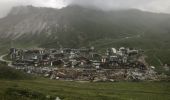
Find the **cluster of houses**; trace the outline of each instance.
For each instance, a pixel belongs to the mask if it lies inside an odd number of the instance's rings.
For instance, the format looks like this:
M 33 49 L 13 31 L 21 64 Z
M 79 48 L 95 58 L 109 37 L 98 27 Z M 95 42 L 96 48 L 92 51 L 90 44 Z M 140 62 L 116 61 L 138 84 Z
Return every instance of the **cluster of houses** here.
M 80 80 L 102 81 L 111 80 L 109 81 L 122 80 L 131 80 L 129 79 L 140 80 L 153 79 L 156 73 L 150 68 L 140 59 L 142 56 L 143 51 L 131 48 L 128 48 L 122 47 L 118 49 L 114 48 L 111 48 L 107 49 L 105 53 L 101 54 L 97 53 L 93 46 L 90 48 L 86 48 L 74 49 L 70 48 L 50 49 L 35 48 L 33 49 L 23 49 L 11 48 L 9 52 L 10 59 L 13 61 L 13 65 L 16 69 L 21 70 L 22 70 L 28 73 L 42 75 L 49 78 L 54 79 Z M 153 77 L 148 77 L 148 76 L 152 76 Z

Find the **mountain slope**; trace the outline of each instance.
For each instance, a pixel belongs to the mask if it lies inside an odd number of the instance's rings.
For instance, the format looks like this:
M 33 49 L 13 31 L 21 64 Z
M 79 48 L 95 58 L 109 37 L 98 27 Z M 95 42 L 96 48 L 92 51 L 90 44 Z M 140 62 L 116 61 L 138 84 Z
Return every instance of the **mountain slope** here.
M 139 11 L 134 9 L 130 10 L 119 10 L 104 12 L 99 10 L 84 8 L 77 6 L 70 6 L 59 10 L 55 9 L 47 8 L 37 8 L 30 6 L 26 7 L 18 7 L 14 8 L 8 16 L 0 20 L 0 30 L 1 38 L 11 38 L 17 40 L 21 40 L 39 42 L 42 44 L 49 42 L 50 43 L 57 43 L 66 46 L 70 45 L 75 46 L 79 45 L 86 44 L 90 41 L 92 41 L 104 38 L 121 38 L 130 37 L 136 35 L 144 35 L 149 33 L 151 35 L 150 38 L 153 34 L 159 35 L 169 35 L 170 29 L 169 23 L 170 15 L 166 14 L 158 14 L 146 12 Z M 39 41 L 43 39 L 45 41 Z
M 0 44 L 4 45 L 4 43 L 10 44 L 12 40 L 16 46 L 21 45 L 18 47 L 33 45 L 52 48 L 59 47 L 75 47 L 94 46 L 100 50 L 109 47 L 117 47 L 124 46 L 140 48 L 150 51 L 161 51 L 160 55 L 166 55 L 164 51 L 168 52 L 170 48 L 170 15 L 166 14 L 145 12 L 135 9 L 123 10 L 103 11 L 89 8 L 85 8 L 78 6 L 69 6 L 65 8 L 61 9 L 43 8 L 38 8 L 30 6 L 25 7 L 16 7 L 9 13 L 7 17 L 0 19 Z M 168 63 L 167 58 L 165 63 Z

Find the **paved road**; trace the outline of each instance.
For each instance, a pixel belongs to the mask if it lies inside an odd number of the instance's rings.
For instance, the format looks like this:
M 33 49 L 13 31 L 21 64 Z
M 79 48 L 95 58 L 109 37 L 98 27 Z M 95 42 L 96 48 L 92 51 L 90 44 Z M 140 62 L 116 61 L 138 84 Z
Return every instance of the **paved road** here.
M 0 61 L 8 63 L 9 68 L 10 67 L 15 67 L 12 65 L 12 61 L 10 61 L 3 59 L 6 55 L 7 57 L 7 54 L 2 55 L 0 57 Z

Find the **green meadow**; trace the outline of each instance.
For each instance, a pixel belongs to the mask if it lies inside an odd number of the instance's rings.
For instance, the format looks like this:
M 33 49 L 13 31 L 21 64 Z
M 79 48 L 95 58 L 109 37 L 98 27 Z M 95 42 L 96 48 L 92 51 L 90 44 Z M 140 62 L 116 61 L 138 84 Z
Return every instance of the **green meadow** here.
M 90 83 L 84 82 L 86 83 L 76 82 L 60 81 L 45 79 L 34 79 L 32 80 L 12 80 L 14 81 L 8 80 L 0 80 L 0 99 L 3 100 L 55 100 L 56 97 L 58 97 L 62 100 L 170 100 L 170 83 L 168 82 L 138 82 L 140 83 L 132 82 L 128 82 L 102 83 Z

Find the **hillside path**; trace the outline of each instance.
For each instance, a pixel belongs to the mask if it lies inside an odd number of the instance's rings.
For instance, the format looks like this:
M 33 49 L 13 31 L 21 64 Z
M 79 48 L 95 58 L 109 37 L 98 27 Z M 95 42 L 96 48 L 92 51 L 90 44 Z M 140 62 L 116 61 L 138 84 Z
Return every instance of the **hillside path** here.
M 4 57 L 8 55 L 6 54 L 0 56 L 0 61 L 5 62 L 7 63 L 9 67 L 15 67 L 12 65 L 12 61 L 5 60 Z

